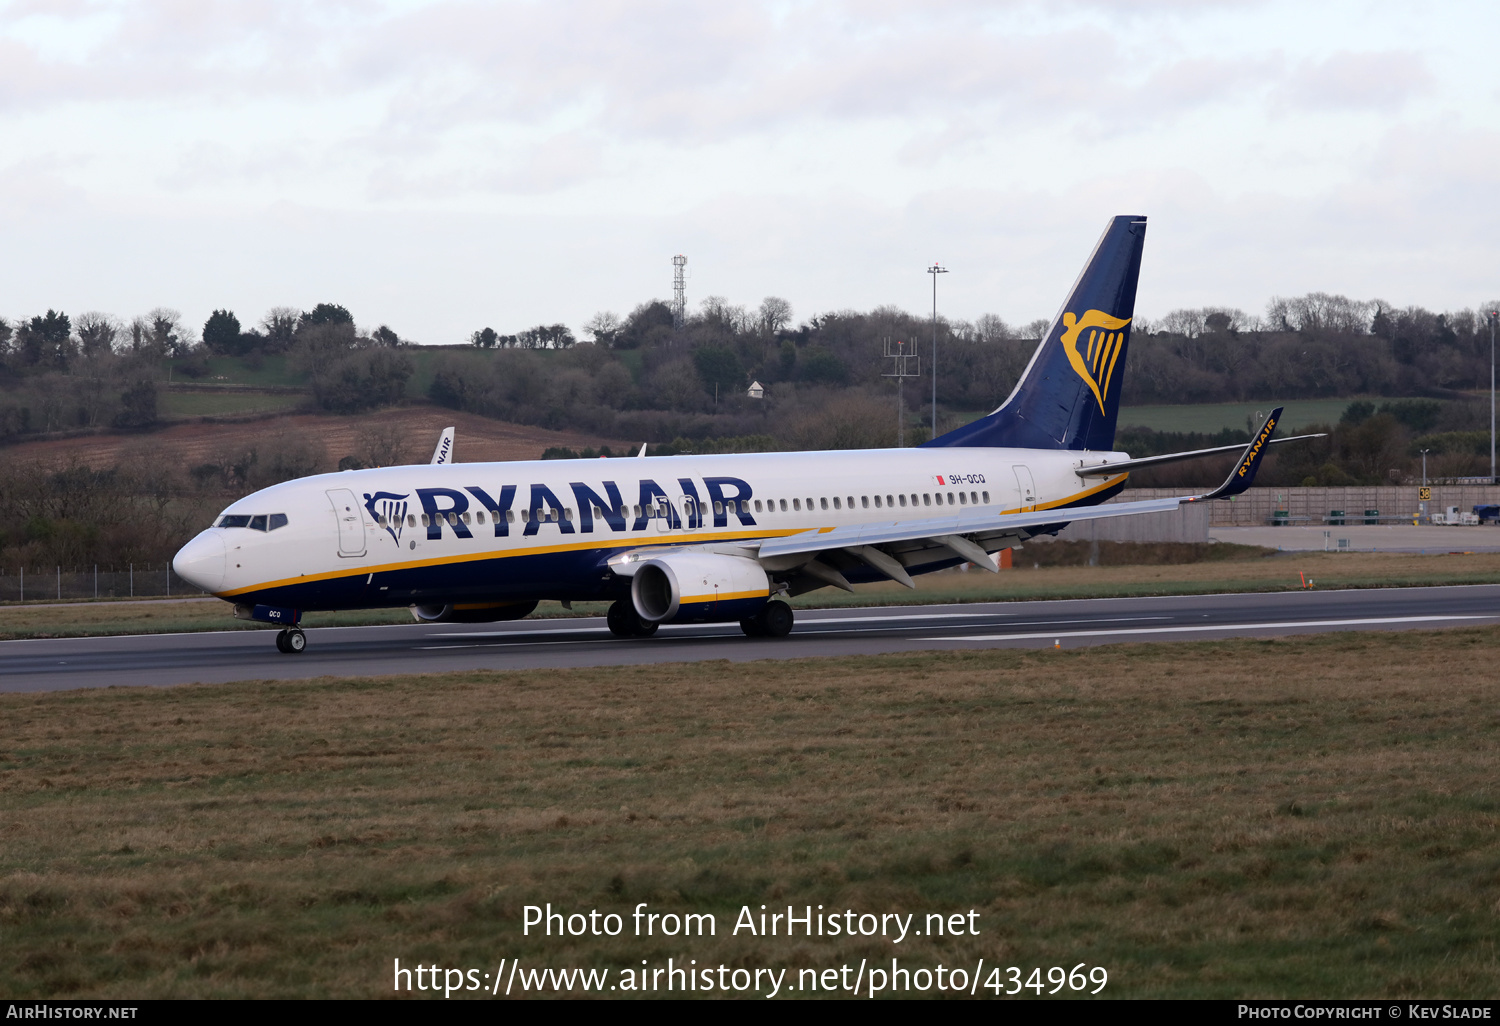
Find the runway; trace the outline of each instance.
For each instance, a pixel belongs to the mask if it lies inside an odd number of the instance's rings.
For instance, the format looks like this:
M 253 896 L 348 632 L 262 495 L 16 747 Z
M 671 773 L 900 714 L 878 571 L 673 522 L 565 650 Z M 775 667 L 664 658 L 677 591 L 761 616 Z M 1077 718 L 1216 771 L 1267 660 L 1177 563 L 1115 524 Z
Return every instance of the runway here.
M 667 625 L 651 639 L 616 640 L 598 618 L 527 620 L 491 625 L 429 625 L 323 628 L 308 631 L 308 651 L 298 656 L 277 653 L 272 630 L 0 642 L 0 692 L 33 692 L 114 686 L 162 686 L 175 684 L 494 669 L 508 670 L 726 660 L 735 661 L 1005 647 L 1074 647 L 1125 642 L 1162 642 L 1339 631 L 1388 630 L 1492 624 L 1500 620 L 1500 585 L 861 608 L 800 611 L 794 632 L 785 639 L 746 639 L 735 624 Z

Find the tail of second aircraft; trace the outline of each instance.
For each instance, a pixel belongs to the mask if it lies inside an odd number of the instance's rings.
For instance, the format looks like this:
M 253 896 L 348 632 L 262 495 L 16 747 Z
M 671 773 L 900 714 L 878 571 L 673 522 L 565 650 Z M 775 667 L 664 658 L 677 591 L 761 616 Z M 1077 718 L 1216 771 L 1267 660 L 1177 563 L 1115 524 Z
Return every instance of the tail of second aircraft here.
M 1144 216 L 1120 215 L 1112 219 L 1058 315 L 1043 338 L 1014 391 L 1001 407 L 986 417 L 927 442 L 925 446 L 1002 447 L 1104 451 L 1112 450 L 1146 227 Z

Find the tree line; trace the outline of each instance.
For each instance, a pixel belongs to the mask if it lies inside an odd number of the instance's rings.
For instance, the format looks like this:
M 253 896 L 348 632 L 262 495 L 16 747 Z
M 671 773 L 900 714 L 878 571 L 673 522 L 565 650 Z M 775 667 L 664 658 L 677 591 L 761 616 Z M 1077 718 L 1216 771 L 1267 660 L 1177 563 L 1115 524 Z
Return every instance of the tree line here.
M 0 439 L 72 429 L 141 429 L 158 422 L 160 386 L 168 376 L 197 380 L 209 375 L 208 356 L 237 356 L 254 370 L 266 356 L 285 356 L 310 385 L 316 405 L 335 412 L 354 412 L 403 401 L 414 364 L 402 351 L 410 345 L 385 324 L 365 333 L 357 329 L 347 308 L 323 302 L 307 312 L 283 306 L 271 309 L 257 325 L 245 329 L 231 310 L 214 310 L 199 333 L 174 310 L 162 307 L 126 321 L 104 313 L 89 311 L 75 317 L 49 308 L 45 314 L 13 320 L 0 317 Z

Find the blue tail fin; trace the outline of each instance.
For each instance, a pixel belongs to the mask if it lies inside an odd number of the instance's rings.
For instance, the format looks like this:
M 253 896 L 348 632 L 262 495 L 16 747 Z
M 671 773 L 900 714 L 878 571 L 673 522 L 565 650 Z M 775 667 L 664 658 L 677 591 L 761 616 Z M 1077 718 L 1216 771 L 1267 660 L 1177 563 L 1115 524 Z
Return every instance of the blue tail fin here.
M 1040 344 L 1012 394 L 1001 407 L 986 417 L 923 444 L 927 446 L 1000 447 L 1112 451 L 1146 225 L 1145 217 L 1124 215 L 1113 217 L 1058 316 Z

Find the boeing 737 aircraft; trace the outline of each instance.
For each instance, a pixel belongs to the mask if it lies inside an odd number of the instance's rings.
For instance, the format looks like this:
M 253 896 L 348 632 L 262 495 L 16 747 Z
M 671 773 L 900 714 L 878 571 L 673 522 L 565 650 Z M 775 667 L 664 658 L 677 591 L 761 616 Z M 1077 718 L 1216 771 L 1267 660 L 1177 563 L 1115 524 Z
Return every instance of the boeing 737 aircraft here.
M 1146 224 L 1144 216 L 1113 217 L 1013 392 L 995 412 L 916 448 L 503 463 L 451 463 L 451 428 L 430 463 L 318 475 L 275 485 L 236 501 L 176 555 L 173 566 L 183 579 L 236 605 L 235 615 L 282 626 L 277 648 L 298 654 L 307 643 L 298 621 L 305 611 L 410 606 L 420 621 L 490 622 L 525 617 L 542 599 L 611 601 L 607 627 L 620 637 L 647 637 L 666 622 L 739 622 L 747 636 L 786 636 L 794 614 L 784 598 L 824 587 L 892 579 L 912 588 L 912 577 L 967 562 L 997 572 L 992 554 L 1075 521 L 1164 511 L 1242 492 L 1253 480 L 1282 411 L 1267 418 L 1223 486 L 1206 494 L 1101 506 L 1123 488 L 1130 470 L 1240 448 L 1233 446 L 1133 460 L 1113 446 Z

